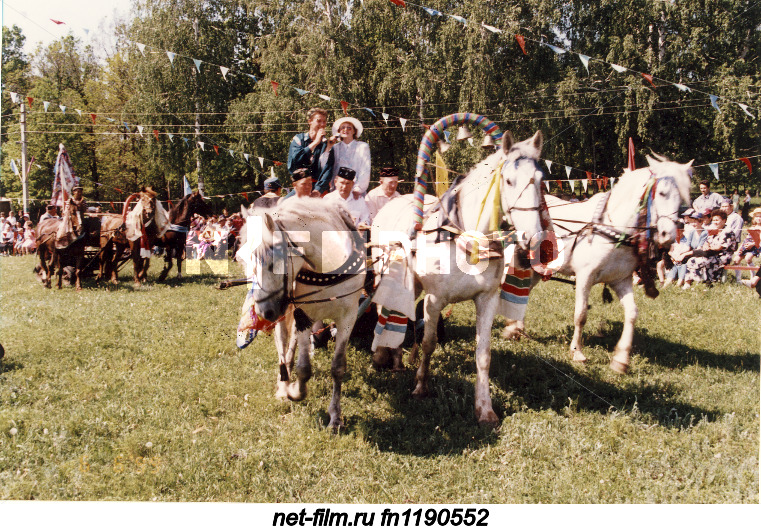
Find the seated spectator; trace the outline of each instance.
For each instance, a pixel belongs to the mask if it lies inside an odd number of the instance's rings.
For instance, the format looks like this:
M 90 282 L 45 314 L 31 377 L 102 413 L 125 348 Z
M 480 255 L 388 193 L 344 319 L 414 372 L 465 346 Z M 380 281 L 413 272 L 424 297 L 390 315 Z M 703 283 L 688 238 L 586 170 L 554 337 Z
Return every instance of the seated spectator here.
M 22 244 L 22 254 L 31 254 L 35 252 L 37 248 L 36 235 L 35 231 L 33 228 L 31 221 L 26 221 L 25 227 L 24 238 Z
M 215 258 L 221 258 L 225 257 L 229 246 L 228 243 L 228 238 L 231 231 L 226 218 L 221 218 L 214 231 L 213 246 Z
M 744 259 L 747 265 L 752 265 L 752 259 L 761 255 L 761 245 L 758 240 L 759 236 L 758 234 L 754 237 L 750 230 L 753 229 L 756 234 L 761 230 L 761 207 L 754 209 L 752 216 L 752 224 L 749 230 L 748 234 L 736 253 L 734 255 L 732 261 L 735 264 L 741 264 Z M 740 282 L 742 272 L 739 270 L 735 270 L 735 275 L 737 282 Z
M 685 277 L 684 289 L 688 289 L 694 281 L 701 281 L 710 285 L 721 279 L 723 267 L 731 262 L 732 254 L 737 249 L 737 243 L 734 233 L 726 225 L 727 214 L 718 208 L 711 212 L 711 223 L 708 228 L 708 237 L 700 248 L 687 253 L 684 257 L 691 256 L 687 262 L 687 271 Z
M 199 236 L 199 242 L 196 248 L 196 253 L 197 259 L 202 260 L 206 258 L 206 254 L 211 248 L 214 241 L 215 228 L 213 223 L 209 222 L 201 232 Z
M 370 224 L 381 208 L 393 199 L 401 195 L 396 189 L 398 185 L 398 169 L 391 167 L 383 167 L 380 173 L 380 185 L 368 193 L 365 198 L 366 205 L 370 213 Z
M 358 229 L 369 229 L 370 223 L 370 213 L 365 202 L 364 198 L 355 198 L 353 191 L 354 185 L 354 181 L 356 174 L 354 170 L 346 167 L 341 167 L 336 175 L 334 182 L 336 187 L 336 190 L 326 195 L 325 200 L 332 201 L 341 204 L 349 213 Z
M 668 254 L 674 266 L 668 271 L 663 287 L 667 287 L 675 280 L 677 280 L 677 286 L 683 286 L 686 273 L 686 264 L 688 256 L 694 250 L 703 246 L 708 235 L 707 230 L 704 230 L 702 224 L 702 214 L 690 209 L 684 213 L 690 212 L 689 216 L 685 217 L 685 229 L 682 237 L 678 244 L 673 244 Z
M 732 210 L 732 202 L 728 197 L 722 201 L 721 209 L 727 216 L 727 228 L 731 230 L 735 235 L 736 240 L 739 242 L 741 239 L 741 234 L 744 222 L 741 216 Z
M 2 228 L 2 232 L 0 232 L 0 253 L 4 255 L 8 255 L 12 253 L 13 249 L 13 244 L 15 240 L 15 230 L 14 223 L 13 223 L 7 219 Z

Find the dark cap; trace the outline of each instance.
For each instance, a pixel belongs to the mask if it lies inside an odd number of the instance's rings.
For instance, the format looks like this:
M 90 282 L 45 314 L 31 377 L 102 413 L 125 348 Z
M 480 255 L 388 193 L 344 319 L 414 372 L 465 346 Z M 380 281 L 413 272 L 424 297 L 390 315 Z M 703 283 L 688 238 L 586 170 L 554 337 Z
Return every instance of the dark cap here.
M 50 210 L 51 209 L 55 209 L 57 206 L 53 204 L 48 204 L 46 207 L 46 209 Z
M 399 170 L 393 167 L 383 167 L 380 172 L 380 176 L 381 178 L 386 177 L 398 177 L 399 175 Z
M 293 171 L 292 178 L 293 181 L 297 181 L 307 177 L 311 177 L 311 169 L 307 167 L 303 168 L 297 169 Z
M 75 185 L 72 189 L 72 191 L 74 191 L 78 189 L 81 190 L 83 190 L 83 187 L 79 185 Z
M 282 186 L 278 178 L 274 176 L 273 177 L 267 178 L 264 182 L 264 190 L 267 191 L 271 190 L 280 189 Z
M 338 171 L 337 176 L 338 176 L 347 180 L 349 180 L 353 181 L 356 175 L 356 173 L 353 169 L 346 167 L 340 167 Z

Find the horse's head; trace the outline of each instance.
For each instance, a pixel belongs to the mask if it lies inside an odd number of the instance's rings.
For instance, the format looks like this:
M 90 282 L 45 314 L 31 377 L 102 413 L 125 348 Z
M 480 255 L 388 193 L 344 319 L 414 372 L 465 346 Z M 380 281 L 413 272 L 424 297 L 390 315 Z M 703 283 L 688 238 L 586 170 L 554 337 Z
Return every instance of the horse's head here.
M 533 236 L 542 231 L 542 226 L 540 212 L 542 205 L 542 184 L 543 174 L 538 163 L 544 138 L 540 130 L 533 137 L 518 143 L 515 142 L 510 132 L 505 132 L 502 138 L 501 153 L 502 157 L 501 178 L 501 204 L 507 221 L 514 226 L 516 231 L 524 235 L 517 241 L 522 250 L 527 249 L 529 242 Z
M 200 192 L 196 191 L 189 195 L 187 202 L 188 212 L 188 218 L 192 218 L 195 213 L 205 218 L 210 217 L 213 213 L 210 205 L 204 200 L 203 196 Z
M 648 156 L 647 160 L 654 179 L 653 188 L 648 203 L 650 219 L 649 226 L 654 229 L 654 240 L 660 246 L 668 246 L 676 240 L 677 232 L 677 224 L 679 207 L 682 202 L 689 203 L 689 193 L 692 170 L 692 161 L 686 164 L 678 164 L 658 155 L 654 158 Z
M 157 194 L 149 188 L 143 188 L 140 193 L 139 202 L 142 207 L 142 218 L 145 225 L 154 218 L 156 207 L 156 198 Z

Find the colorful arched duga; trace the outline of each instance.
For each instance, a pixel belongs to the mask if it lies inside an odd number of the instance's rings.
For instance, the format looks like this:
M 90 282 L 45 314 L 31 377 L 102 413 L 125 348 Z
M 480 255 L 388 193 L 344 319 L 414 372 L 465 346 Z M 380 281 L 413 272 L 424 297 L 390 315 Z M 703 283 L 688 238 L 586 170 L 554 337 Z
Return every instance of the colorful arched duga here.
M 478 127 L 486 134 L 491 135 L 497 145 L 503 134 L 495 123 L 483 116 L 475 113 L 466 112 L 448 115 L 440 119 L 429 128 L 422 138 L 417 158 L 416 171 L 416 178 L 414 192 L 414 228 L 417 232 L 422 226 L 424 196 L 426 192 L 428 171 L 427 164 L 431 161 L 431 156 L 437 147 L 438 143 L 444 136 L 444 130 L 453 125 L 460 125 L 465 124 Z

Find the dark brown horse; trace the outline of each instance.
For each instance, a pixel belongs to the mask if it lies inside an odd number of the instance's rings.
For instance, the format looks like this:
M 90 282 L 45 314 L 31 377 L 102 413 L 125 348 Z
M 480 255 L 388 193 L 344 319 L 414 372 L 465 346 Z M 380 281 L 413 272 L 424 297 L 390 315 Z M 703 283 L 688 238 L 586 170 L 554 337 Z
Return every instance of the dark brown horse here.
M 182 278 L 182 263 L 184 255 L 187 236 L 191 221 L 196 213 L 205 218 L 212 214 L 212 210 L 200 193 L 196 191 L 186 196 L 176 205 L 171 208 L 169 214 L 170 228 L 155 243 L 165 249 L 165 265 L 158 279 L 160 282 L 165 280 L 172 267 L 172 260 L 177 259 L 177 279 Z
M 131 196 L 125 204 L 125 215 L 126 233 L 132 257 L 134 270 L 133 279 L 136 287 L 147 280 L 147 274 L 150 262 L 150 252 L 164 229 L 167 222 L 163 208 L 159 211 L 155 192 L 149 189 L 144 189 L 139 193 Z M 126 213 L 127 206 L 134 196 L 140 196 L 137 205 L 131 212 Z
M 83 235 L 75 240 L 68 246 L 62 249 L 56 248 L 56 234 L 63 219 L 54 218 L 46 219 L 37 226 L 37 235 L 38 253 L 42 275 L 42 283 L 50 289 L 52 275 L 57 271 L 58 278 L 57 283 L 57 288 L 62 289 L 63 269 L 66 262 L 73 262 L 75 270 L 75 286 L 78 291 L 82 289 L 80 274 L 85 264 L 84 259 L 86 246 L 99 246 L 100 230 L 100 219 L 87 217 L 82 220 Z
M 97 280 L 99 281 L 105 277 L 109 279 L 112 284 L 117 284 L 118 267 L 126 250 L 129 246 L 129 242 L 126 237 L 126 228 L 124 220 L 124 215 L 114 214 L 106 214 L 101 217 L 100 256 L 100 268 Z

